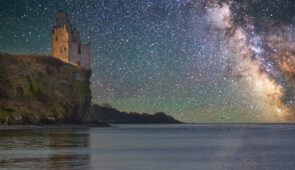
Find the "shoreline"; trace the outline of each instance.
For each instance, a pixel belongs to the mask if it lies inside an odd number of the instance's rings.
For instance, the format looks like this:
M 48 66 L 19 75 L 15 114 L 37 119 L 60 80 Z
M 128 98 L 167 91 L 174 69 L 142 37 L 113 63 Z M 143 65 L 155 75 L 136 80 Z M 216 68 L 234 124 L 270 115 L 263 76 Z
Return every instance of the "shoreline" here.
M 129 124 L 124 124 L 117 123 L 113 124 L 65 124 L 39 125 L 27 124 L 29 125 L 0 125 L 0 131 L 3 130 L 34 130 L 34 129 L 38 130 L 43 129 L 83 129 L 96 128 L 100 128 L 113 127 L 119 125 L 171 125 L 174 123 L 170 124 L 169 123 L 151 124 L 140 124 L 142 123 L 136 124 L 133 123 Z M 227 125 L 295 125 L 295 122 L 240 122 L 242 123 L 232 122 L 225 123 L 223 122 L 218 122 L 214 123 L 210 122 L 201 122 L 199 123 L 187 123 L 175 124 L 178 125 Z
M 3 130 L 32 130 L 37 129 L 35 130 L 44 129 L 84 129 L 100 127 L 101 128 L 107 127 L 111 127 L 111 125 L 105 124 L 106 125 L 100 124 L 58 124 L 59 125 L 55 124 L 51 125 L 0 125 L 0 131 Z

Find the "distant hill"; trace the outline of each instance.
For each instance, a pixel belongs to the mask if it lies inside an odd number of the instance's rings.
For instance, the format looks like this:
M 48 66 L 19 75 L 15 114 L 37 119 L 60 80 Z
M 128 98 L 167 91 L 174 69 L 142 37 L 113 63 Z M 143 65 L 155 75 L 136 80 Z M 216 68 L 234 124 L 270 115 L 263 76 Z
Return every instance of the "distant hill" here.
M 26 124 L 58 122 L 67 123 L 81 123 L 86 122 L 90 119 L 91 109 L 91 99 L 90 80 L 91 70 L 83 69 L 63 62 L 55 58 L 49 56 L 33 55 L 17 55 L 4 53 L 0 53 L 0 123 L 19 123 Z
M 94 115 L 94 119 L 99 122 L 103 122 L 115 124 L 158 124 L 177 123 L 181 123 L 181 122 L 177 120 L 170 116 L 169 116 L 162 112 L 160 112 L 153 114 L 142 113 L 142 114 L 137 113 L 133 112 L 130 113 L 122 112 L 114 108 L 97 105 L 93 106 Z

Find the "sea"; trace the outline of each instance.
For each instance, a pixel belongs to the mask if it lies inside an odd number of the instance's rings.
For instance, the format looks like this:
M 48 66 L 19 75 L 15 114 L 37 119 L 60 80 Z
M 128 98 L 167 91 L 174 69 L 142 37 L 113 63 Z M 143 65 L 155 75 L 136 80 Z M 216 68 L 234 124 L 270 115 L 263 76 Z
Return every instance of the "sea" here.
M 113 125 L 112 127 L 96 128 L 76 128 L 72 129 L 66 128 L 40 129 L 14 130 L 0 130 L 0 169 L 56 169 L 60 170 L 67 169 L 84 170 L 82 169 L 107 170 L 223 170 L 282 170 L 295 169 L 295 124 L 289 123 L 234 123 L 230 124 L 222 123 L 203 123 L 199 124 L 148 125 Z

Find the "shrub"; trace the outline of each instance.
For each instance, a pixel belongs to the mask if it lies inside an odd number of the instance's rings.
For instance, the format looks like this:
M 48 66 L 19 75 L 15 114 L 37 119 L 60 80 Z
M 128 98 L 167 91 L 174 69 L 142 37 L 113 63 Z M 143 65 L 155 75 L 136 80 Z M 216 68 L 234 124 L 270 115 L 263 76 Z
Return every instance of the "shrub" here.
M 32 82 L 32 78 L 31 80 L 30 76 L 26 76 L 27 80 L 29 84 L 29 88 L 30 92 L 34 93 L 35 94 L 40 94 L 41 92 L 41 90 L 33 80 Z

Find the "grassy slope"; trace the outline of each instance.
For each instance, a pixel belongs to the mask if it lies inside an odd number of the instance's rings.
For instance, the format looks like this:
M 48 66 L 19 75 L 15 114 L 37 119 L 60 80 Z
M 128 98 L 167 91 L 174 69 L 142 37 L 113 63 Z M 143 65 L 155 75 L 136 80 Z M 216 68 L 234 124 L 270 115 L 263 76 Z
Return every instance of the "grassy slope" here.
M 91 105 L 90 76 L 90 71 L 67 64 L 49 56 L 31 55 L 15 55 L 4 53 L 0 53 L 0 122 L 6 122 L 21 116 L 24 122 L 37 122 L 48 121 L 48 118 L 66 122 L 78 123 L 87 119 Z

